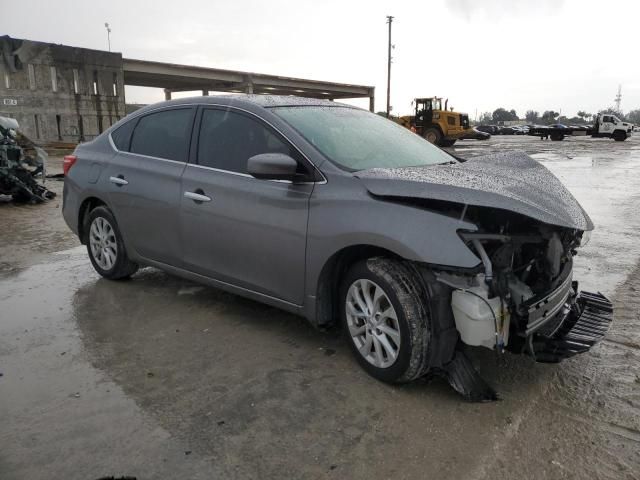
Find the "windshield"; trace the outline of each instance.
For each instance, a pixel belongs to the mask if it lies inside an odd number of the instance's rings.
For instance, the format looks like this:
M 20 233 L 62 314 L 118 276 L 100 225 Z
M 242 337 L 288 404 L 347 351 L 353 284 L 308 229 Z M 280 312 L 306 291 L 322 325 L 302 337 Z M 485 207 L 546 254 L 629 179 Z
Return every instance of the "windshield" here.
M 363 110 L 345 107 L 306 106 L 306 107 L 274 107 L 272 111 L 282 118 L 300 133 L 331 161 L 340 167 L 352 171 L 374 168 L 387 168 L 431 165 L 455 162 L 454 158 L 411 131 L 383 117 Z

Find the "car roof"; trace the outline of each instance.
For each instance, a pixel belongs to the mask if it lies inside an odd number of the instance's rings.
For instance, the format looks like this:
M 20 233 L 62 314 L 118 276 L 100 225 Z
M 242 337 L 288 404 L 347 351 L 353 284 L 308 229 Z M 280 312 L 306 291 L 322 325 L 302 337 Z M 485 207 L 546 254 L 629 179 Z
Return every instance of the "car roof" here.
M 199 96 L 175 99 L 156 103 L 148 105 L 136 111 L 136 114 L 166 106 L 190 104 L 207 105 L 207 104 L 226 105 L 250 109 L 255 109 L 256 106 L 266 108 L 292 106 L 306 106 L 345 107 L 357 109 L 358 107 L 329 100 L 294 96 L 272 95 L 242 94 L 227 94 L 225 95 Z

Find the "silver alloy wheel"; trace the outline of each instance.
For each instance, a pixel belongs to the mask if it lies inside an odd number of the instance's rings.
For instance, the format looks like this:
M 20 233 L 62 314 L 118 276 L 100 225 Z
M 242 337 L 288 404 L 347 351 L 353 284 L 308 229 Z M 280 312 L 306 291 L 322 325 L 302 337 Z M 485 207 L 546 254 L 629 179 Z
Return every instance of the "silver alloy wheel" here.
M 370 363 L 379 368 L 388 368 L 397 360 L 401 342 L 400 328 L 395 310 L 384 290 L 374 282 L 366 279 L 359 279 L 352 283 L 348 290 L 345 302 L 347 325 L 353 342 L 361 355 Z
M 116 261 L 117 255 L 117 243 L 114 229 L 106 219 L 102 217 L 96 217 L 93 221 L 90 228 L 89 241 L 92 254 L 95 261 L 101 269 L 108 271 L 112 269 Z

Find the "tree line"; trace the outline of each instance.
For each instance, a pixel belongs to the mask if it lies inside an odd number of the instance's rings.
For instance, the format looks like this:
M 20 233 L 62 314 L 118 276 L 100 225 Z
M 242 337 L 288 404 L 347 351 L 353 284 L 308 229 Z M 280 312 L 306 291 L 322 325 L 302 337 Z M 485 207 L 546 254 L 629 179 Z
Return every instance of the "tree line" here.
M 640 124 L 640 109 L 633 110 L 625 114 L 611 107 L 600 110 L 595 114 L 589 113 L 585 111 L 578 111 L 576 115 L 572 117 L 564 116 L 553 110 L 547 110 L 540 114 L 540 112 L 533 110 L 527 110 L 523 119 L 529 124 L 552 124 L 556 123 L 567 124 L 578 124 L 593 123 L 597 114 L 612 114 L 624 121 L 636 124 Z M 480 115 L 477 122 L 479 124 L 493 124 L 502 123 L 508 121 L 518 121 L 520 118 L 514 109 L 508 110 L 502 107 L 490 112 L 485 112 Z

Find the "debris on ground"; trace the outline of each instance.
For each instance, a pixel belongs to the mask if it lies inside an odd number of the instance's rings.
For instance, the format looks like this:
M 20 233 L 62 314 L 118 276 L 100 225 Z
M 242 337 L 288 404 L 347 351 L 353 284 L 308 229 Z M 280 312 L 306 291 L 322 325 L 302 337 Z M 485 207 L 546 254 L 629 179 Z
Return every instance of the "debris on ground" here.
M 27 137 L 18 131 L 19 125 L 15 119 L 0 116 L 0 194 L 11 195 L 14 201 L 25 203 L 40 203 L 54 198 L 56 194 L 45 187 L 44 183 L 46 176 L 46 165 L 47 153 Z M 43 179 L 41 184 L 36 179 L 39 175 Z

